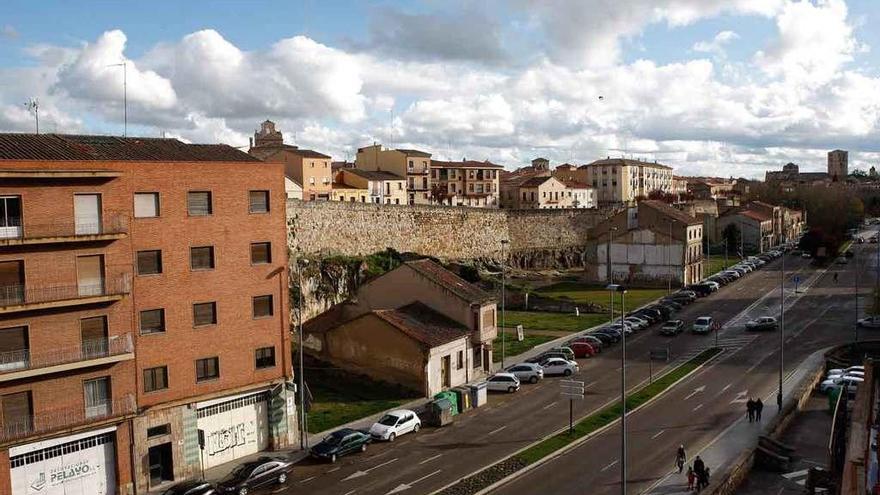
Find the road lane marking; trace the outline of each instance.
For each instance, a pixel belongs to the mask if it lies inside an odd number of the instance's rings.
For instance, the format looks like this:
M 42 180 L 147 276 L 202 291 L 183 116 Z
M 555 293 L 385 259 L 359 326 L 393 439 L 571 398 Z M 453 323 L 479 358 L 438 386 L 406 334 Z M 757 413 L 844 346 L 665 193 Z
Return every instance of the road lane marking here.
M 660 430 L 658 433 L 654 434 L 651 438 L 652 440 L 657 438 L 665 432 L 665 430 Z
M 383 463 L 377 465 L 371 468 L 364 470 L 363 471 L 359 470 L 353 473 L 347 477 L 342 480 L 347 481 L 353 479 L 359 478 L 368 474 L 372 471 L 379 468 L 392 463 L 399 459 L 395 458 L 390 460 Z
M 385 495 L 392 495 L 410 489 L 414 485 L 420 482 L 441 472 L 443 470 L 438 470 L 432 473 L 431 473 L 411 482 L 407 483 L 403 483 L 394 488 Z
M 592 381 L 584 386 L 585 389 L 591 387 L 597 383 L 597 381 Z
M 328 473 L 332 473 L 341 469 L 341 465 L 340 467 L 336 467 L 325 472 Z
M 426 459 L 424 460 L 419 463 L 420 465 L 434 460 L 442 456 L 444 454 L 438 454 L 434 456 Z
M 692 412 L 694 412 L 698 410 L 703 407 L 703 405 L 702 403 L 693 408 Z
M 489 437 L 490 436 L 503 430 L 507 428 L 507 425 L 504 425 L 488 433 Z
M 548 409 L 552 407 L 558 403 L 558 401 L 551 402 L 553 403 L 548 404 L 541 409 L 545 410 Z
M 344 495 L 352 495 L 357 492 L 356 491 L 356 490 L 352 490 L 348 492 Z
M 313 476 L 299 481 L 299 483 L 303 484 L 316 478 L 317 477 Z
M 788 479 L 797 478 L 795 477 L 800 477 L 808 473 L 809 469 L 804 469 L 804 470 L 793 472 L 782 474 L 782 476 Z
M 701 393 L 705 391 L 706 386 L 704 385 L 699 387 L 695 388 L 693 392 L 684 398 L 684 400 L 688 400 L 699 393 Z
M 603 468 L 602 467 L 601 472 L 603 472 L 609 469 L 615 465 L 620 461 L 618 460 L 616 460 L 614 461 Z

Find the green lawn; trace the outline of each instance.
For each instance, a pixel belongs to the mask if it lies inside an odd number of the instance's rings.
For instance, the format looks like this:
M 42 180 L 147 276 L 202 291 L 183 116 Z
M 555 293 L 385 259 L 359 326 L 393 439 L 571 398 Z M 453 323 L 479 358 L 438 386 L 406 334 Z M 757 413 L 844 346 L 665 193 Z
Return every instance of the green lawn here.
M 397 407 L 421 396 L 417 393 L 396 385 L 371 380 L 365 376 L 348 373 L 341 370 L 317 366 L 306 369 L 306 382 L 313 397 L 311 410 L 308 414 L 308 429 L 310 433 L 318 433 L 379 412 Z
M 522 324 L 526 332 L 530 330 L 542 330 L 571 332 L 580 331 L 600 324 L 608 320 L 609 314 L 581 313 L 580 317 L 573 314 L 542 312 L 505 311 L 505 327 L 512 328 Z
M 515 356 L 527 351 L 538 345 L 554 340 L 556 337 L 541 335 L 525 335 L 522 342 L 516 341 L 516 335 L 507 334 L 505 345 L 506 350 L 505 357 Z M 500 336 L 493 341 L 493 362 L 500 362 L 502 354 L 502 340 Z
M 704 273 L 704 277 L 708 277 L 717 273 L 724 269 L 725 265 L 725 258 L 723 254 L 721 255 L 711 255 L 708 257 L 708 261 L 706 269 Z M 731 266 L 738 261 L 732 257 L 728 256 L 727 262 L 728 260 L 727 267 Z
M 609 292 L 603 288 L 578 282 L 562 282 L 541 288 L 537 292 L 542 296 L 560 299 L 566 299 L 577 303 L 581 302 L 597 304 L 607 307 L 610 303 Z M 628 308 L 637 308 L 666 294 L 666 289 L 629 289 L 626 294 L 626 304 Z M 615 297 L 615 306 L 619 304 L 619 298 Z

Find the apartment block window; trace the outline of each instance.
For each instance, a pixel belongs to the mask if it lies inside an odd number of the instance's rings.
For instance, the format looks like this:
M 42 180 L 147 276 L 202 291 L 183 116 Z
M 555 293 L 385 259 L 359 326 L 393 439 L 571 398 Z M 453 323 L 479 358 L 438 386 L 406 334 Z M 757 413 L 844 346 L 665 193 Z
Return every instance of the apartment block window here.
M 158 217 L 160 214 L 159 193 L 155 192 L 149 192 L 145 193 L 135 193 L 134 198 L 134 216 L 137 218 L 141 218 Z
M 255 191 L 249 191 L 249 213 L 265 213 L 269 212 L 269 191 L 263 190 L 259 190 Z
M 81 332 L 81 350 L 83 358 L 89 359 L 93 358 L 106 356 L 108 353 L 108 324 L 106 315 L 94 317 L 84 318 L 80 320 Z
M 139 275 L 149 275 L 162 273 L 162 258 L 160 250 L 146 250 L 137 252 L 137 270 Z
M 152 309 L 140 311 L 139 316 L 139 323 L 140 333 L 143 335 L 165 332 L 165 326 L 164 309 Z
M 3 423 L 3 427 L 8 435 L 15 435 L 30 432 L 33 428 L 31 391 L 21 392 L 0 396 L 0 405 L 2 405 Z
M 200 382 L 219 378 L 220 374 L 219 363 L 219 357 L 213 357 L 196 360 L 196 381 Z
M 150 427 L 147 430 L 147 438 L 153 438 L 170 434 L 171 430 L 170 428 L 170 424 L 166 423 L 158 426 Z
M 18 326 L 0 329 L 0 356 L 7 356 L 0 364 L 0 370 L 7 370 L 27 368 L 29 363 L 29 351 L 28 326 Z
M 256 318 L 268 317 L 273 315 L 273 296 L 271 295 L 253 296 L 253 317 Z
M 271 242 L 258 242 L 256 243 L 251 243 L 251 264 L 271 264 Z
M 168 379 L 167 366 L 160 366 L 158 367 L 148 368 L 143 370 L 144 392 L 150 392 L 167 389 L 168 387 Z
M 275 365 L 275 347 L 265 347 L 263 348 L 259 348 L 255 350 L 255 367 L 258 369 L 274 367 Z
M 205 246 L 203 247 L 193 247 L 190 249 L 191 253 L 191 270 L 209 270 L 215 268 L 214 257 L 214 250 L 213 246 Z
M 464 368 L 464 351 L 458 351 L 457 356 L 457 365 L 456 370 L 460 370 Z
M 309 180 L 309 184 L 311 185 L 315 185 L 315 179 L 314 177 L 310 177 Z
M 193 304 L 193 314 L 194 326 L 199 326 L 212 325 L 217 323 L 217 319 L 216 302 L 209 302 L 205 303 L 199 303 Z
M 112 407 L 111 386 L 109 377 L 102 377 L 97 379 L 89 380 L 84 382 L 85 413 L 86 418 L 103 417 L 109 415 L 112 411 Z
M 212 214 L 212 196 L 211 192 L 205 191 L 193 191 L 188 192 L 187 201 L 188 214 L 191 216 L 206 216 Z
M 13 238 L 20 237 L 22 233 L 22 208 L 20 196 L 0 196 L 0 238 Z

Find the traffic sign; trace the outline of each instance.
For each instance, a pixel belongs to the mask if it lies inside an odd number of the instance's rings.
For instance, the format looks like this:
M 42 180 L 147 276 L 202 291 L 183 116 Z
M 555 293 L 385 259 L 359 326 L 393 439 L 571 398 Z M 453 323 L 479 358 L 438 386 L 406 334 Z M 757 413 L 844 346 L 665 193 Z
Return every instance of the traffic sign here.
M 795 284 L 796 284 L 800 283 L 800 279 L 799 275 L 794 275 L 793 279 L 792 279 Z
M 524 329 L 522 324 L 516 326 L 517 336 L 517 340 L 521 343 L 524 339 Z

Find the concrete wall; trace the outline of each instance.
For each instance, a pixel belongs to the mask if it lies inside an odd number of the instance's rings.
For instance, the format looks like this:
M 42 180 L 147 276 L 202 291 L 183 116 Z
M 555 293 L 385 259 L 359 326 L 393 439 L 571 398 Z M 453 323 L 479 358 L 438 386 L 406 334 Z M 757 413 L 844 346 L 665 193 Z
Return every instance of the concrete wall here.
M 631 231 L 615 237 L 615 241 L 611 247 L 611 264 L 615 282 L 666 283 L 671 274 L 673 284 L 680 285 L 682 278 L 682 244 L 677 241 L 671 244 L 668 236 L 661 235 L 647 229 Z M 588 277 L 601 282 L 607 282 L 607 256 L 608 246 L 606 242 L 597 244 L 595 263 L 591 263 L 591 268 Z

